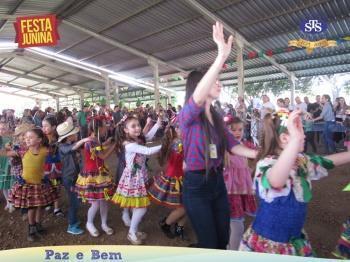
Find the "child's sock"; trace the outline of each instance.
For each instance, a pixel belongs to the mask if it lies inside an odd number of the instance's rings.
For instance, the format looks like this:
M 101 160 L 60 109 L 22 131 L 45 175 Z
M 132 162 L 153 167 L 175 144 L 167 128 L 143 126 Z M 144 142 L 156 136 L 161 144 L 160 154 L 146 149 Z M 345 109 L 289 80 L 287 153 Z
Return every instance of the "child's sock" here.
M 228 246 L 229 251 L 230 250 L 238 250 L 241 240 L 243 236 L 244 230 L 244 221 L 243 219 L 241 220 L 231 220 L 230 223 L 230 238 Z
M 138 226 L 141 221 L 147 210 L 147 208 L 134 208 L 133 211 L 129 233 L 133 234 L 135 236 L 138 231 Z
M 101 226 L 103 230 L 104 231 L 109 235 L 113 234 L 113 229 L 111 228 L 107 225 L 108 211 L 108 203 L 105 201 L 101 201 L 100 204 L 100 210 L 101 222 Z
M 99 201 L 93 201 L 88 211 L 87 218 L 87 223 L 86 225 L 88 229 L 90 232 L 94 232 L 98 230 L 96 228 L 94 225 L 94 220 L 97 212 L 100 206 L 99 205 Z
M 5 206 L 6 211 L 8 208 L 9 210 L 10 204 L 8 200 L 9 191 L 6 189 L 2 190 L 3 192 L 4 198 L 5 196 L 6 204 L 6 208 Z
M 125 226 L 130 227 L 131 221 L 129 212 L 129 208 L 124 208 L 122 212 L 122 219 L 125 225 Z

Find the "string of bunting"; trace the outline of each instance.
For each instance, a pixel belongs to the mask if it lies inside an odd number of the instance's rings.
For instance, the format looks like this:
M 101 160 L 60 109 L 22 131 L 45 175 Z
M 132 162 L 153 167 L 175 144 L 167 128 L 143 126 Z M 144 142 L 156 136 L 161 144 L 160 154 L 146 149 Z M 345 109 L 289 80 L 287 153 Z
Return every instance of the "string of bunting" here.
M 260 58 L 264 57 L 265 55 L 270 57 L 277 54 L 294 51 L 294 50 L 298 50 L 306 48 L 307 49 L 307 53 L 310 54 L 310 47 L 309 49 L 307 48 L 311 45 L 312 47 L 312 44 L 308 45 L 309 46 L 304 45 L 289 45 L 288 47 L 272 49 L 265 50 L 259 51 L 261 52 L 252 51 L 247 54 L 243 54 L 243 60 L 247 60 L 251 59 Z M 350 36 L 347 36 L 342 38 L 327 40 L 332 42 L 333 44 L 328 46 L 336 46 L 347 41 L 350 41 Z M 180 75 L 181 76 L 174 76 L 170 78 L 167 80 L 163 78 L 158 79 L 160 82 L 173 81 L 177 81 L 182 80 L 185 78 L 184 77 Z M 236 62 L 237 61 L 232 61 L 225 63 L 222 68 L 225 70 L 225 69 L 232 68 Z M 320 42 L 324 42 L 326 40 L 319 40 L 321 41 L 316 41 L 315 43 Z M 294 41 L 298 42 L 299 40 L 292 40 L 291 43 L 295 43 Z M 317 44 L 315 44 L 315 47 L 322 47 L 322 45 L 317 46 Z M 303 43 L 306 42 L 313 43 L 305 40 L 304 39 Z M 326 45 L 323 46 L 326 47 Z
M 260 51 L 261 52 L 252 51 L 247 54 L 243 54 L 243 60 L 247 60 L 252 59 L 264 57 L 264 55 L 272 57 L 273 55 L 282 53 L 286 52 L 290 52 L 295 50 L 304 49 L 304 47 L 292 46 L 287 46 L 289 47 L 264 50 Z M 334 46 L 338 45 L 347 41 L 350 41 L 350 36 L 346 36 L 346 37 L 339 38 L 334 40 L 329 40 L 331 41 L 335 41 L 336 45 L 332 45 Z M 235 62 L 236 61 L 231 61 L 223 65 L 223 69 L 226 69 L 233 66 Z M 299 40 L 294 40 L 297 41 Z

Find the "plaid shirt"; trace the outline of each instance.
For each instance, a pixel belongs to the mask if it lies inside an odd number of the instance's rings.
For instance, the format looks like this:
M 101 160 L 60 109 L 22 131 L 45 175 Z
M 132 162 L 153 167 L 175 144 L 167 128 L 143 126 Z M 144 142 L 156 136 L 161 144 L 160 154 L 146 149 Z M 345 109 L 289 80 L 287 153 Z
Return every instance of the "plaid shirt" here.
M 179 113 L 179 123 L 182 134 L 183 143 L 184 147 L 184 157 L 187 171 L 202 170 L 206 170 L 205 159 L 205 133 L 204 128 L 201 123 L 200 117 L 200 113 L 204 110 L 204 106 L 202 107 L 198 106 L 194 101 L 192 96 L 188 102 Z M 231 150 L 235 145 L 239 144 L 239 142 L 235 140 L 234 136 L 225 127 L 225 134 L 228 144 L 227 150 Z M 209 159 L 209 167 L 217 167 L 222 165 L 223 160 L 223 156 L 219 155 L 217 159 Z M 219 145 L 219 138 L 218 134 L 214 134 L 211 139 L 214 144 Z

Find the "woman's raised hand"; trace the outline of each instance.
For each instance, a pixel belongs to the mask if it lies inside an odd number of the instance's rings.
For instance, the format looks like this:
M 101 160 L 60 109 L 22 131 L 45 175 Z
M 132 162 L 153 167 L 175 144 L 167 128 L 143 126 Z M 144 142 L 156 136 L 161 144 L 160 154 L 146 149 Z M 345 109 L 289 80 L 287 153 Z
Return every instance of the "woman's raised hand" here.
M 219 22 L 216 22 L 215 26 L 214 24 L 213 27 L 213 39 L 216 44 L 217 44 L 218 48 L 218 56 L 226 60 L 229 55 L 231 51 L 233 41 L 233 37 L 231 34 L 227 41 L 225 40 L 224 31 L 223 25 Z

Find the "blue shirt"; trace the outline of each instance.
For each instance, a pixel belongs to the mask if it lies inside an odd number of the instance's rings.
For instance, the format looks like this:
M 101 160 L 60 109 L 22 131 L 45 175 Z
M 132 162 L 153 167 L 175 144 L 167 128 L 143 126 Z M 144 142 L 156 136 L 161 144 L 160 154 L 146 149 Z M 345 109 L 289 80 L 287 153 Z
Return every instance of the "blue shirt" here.
M 322 117 L 324 121 L 335 121 L 335 118 L 333 109 L 330 103 L 329 102 L 325 102 L 327 103 L 323 106 L 322 112 L 320 116 Z

